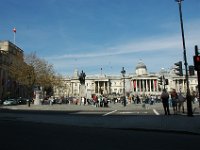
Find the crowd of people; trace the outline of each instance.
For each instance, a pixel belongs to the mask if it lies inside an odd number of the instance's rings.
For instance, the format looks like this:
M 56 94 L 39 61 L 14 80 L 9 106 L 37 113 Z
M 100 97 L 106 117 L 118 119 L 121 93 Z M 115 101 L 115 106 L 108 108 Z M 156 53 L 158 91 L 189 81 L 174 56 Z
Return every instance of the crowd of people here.
M 96 107 L 108 107 L 109 105 L 109 103 L 120 103 L 125 106 L 124 103 L 129 104 L 142 104 L 147 105 L 145 104 L 153 105 L 159 102 L 162 102 L 164 110 L 165 115 L 177 114 L 181 112 L 184 113 L 185 113 L 184 103 L 186 100 L 186 99 L 185 95 L 181 92 L 179 92 L 177 93 L 175 89 L 169 92 L 165 89 L 164 88 L 160 96 L 158 94 L 157 96 L 149 94 L 149 95 L 142 96 L 140 95 L 134 95 L 127 97 L 122 96 L 116 97 L 111 99 L 103 95 L 93 95 L 91 99 L 88 99 L 84 97 L 82 97 L 79 99 L 78 99 L 74 97 L 70 97 L 66 99 L 53 99 L 52 97 L 48 98 L 48 101 L 50 105 L 55 104 L 53 103 L 60 104 L 67 104 L 86 105 L 92 105 Z M 195 97 L 194 96 L 193 101 L 195 102 L 197 101 L 198 103 L 198 99 Z M 171 107 L 173 112 L 170 113 L 170 107 Z
M 93 103 L 95 106 L 96 107 L 108 107 L 108 101 L 107 97 L 101 96 L 103 95 L 97 96 L 95 95 L 92 97 Z
M 163 89 L 163 91 L 161 95 L 161 99 L 163 104 L 164 112 L 165 110 L 165 115 L 170 115 L 170 111 L 169 109 L 170 105 L 172 106 L 173 110 L 173 114 L 177 114 L 177 113 L 182 111 L 182 113 L 185 113 L 184 106 L 184 102 L 186 101 L 186 97 L 180 92 L 178 94 L 174 88 L 169 94 L 166 89 Z

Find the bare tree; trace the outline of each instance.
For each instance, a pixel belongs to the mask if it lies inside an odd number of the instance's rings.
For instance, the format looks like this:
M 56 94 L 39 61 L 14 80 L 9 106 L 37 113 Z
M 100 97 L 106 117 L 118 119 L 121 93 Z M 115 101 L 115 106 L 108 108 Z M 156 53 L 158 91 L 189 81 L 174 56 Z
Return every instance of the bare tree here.
M 37 58 L 36 52 L 25 55 L 23 59 L 22 57 L 16 58 L 12 62 L 9 69 L 11 78 L 19 84 L 24 86 L 25 92 L 27 92 L 29 97 L 30 95 L 31 97 L 34 87 L 42 87 L 43 90 L 49 95 L 53 95 L 53 86 L 61 84 L 61 77 L 55 75 L 55 72 L 52 64 L 50 64 L 45 60 L 38 57 Z
M 28 74 L 30 78 L 31 83 L 32 87 L 33 85 L 41 87 L 49 93 L 53 92 L 52 91 L 53 84 L 55 83 L 55 74 L 54 70 L 53 65 L 49 64 L 48 63 L 46 60 L 38 58 L 36 55 L 36 53 L 32 53 L 28 55 L 26 55 L 25 59 L 26 65 L 27 63 L 29 67 L 34 69 Z
M 10 96 L 14 97 L 21 96 L 30 96 L 29 92 L 28 93 L 26 92 L 31 90 L 29 88 L 30 86 L 30 74 L 33 73 L 33 68 L 32 70 L 31 66 L 27 65 L 24 61 L 23 55 L 16 55 L 16 57 L 13 57 L 10 62 L 8 72 L 9 70 L 9 78 L 12 83 L 12 94 Z M 19 92 L 18 90 L 24 91 L 24 95 L 20 95 L 23 93 L 17 93 Z

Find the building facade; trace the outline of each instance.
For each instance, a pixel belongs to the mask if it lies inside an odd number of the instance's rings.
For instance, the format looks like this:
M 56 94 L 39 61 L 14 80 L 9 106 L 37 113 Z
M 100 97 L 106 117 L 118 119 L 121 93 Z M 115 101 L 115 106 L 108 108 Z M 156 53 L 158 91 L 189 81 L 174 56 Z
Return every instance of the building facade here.
M 186 86 L 185 77 L 183 76 L 179 76 L 175 74 L 175 70 L 173 68 L 167 71 L 163 69 L 161 69 L 161 71 L 157 73 L 148 73 L 146 65 L 141 61 L 139 61 L 139 62 L 136 66 L 135 71 L 133 74 L 125 75 L 125 87 L 126 95 L 140 95 L 138 96 L 150 95 L 159 96 L 164 86 L 159 84 L 158 80 L 160 76 L 163 76 L 168 82 L 168 83 L 165 87 L 170 92 L 173 88 L 174 89 L 178 92 L 182 91 L 180 92 L 186 93 Z M 101 75 L 94 75 L 86 76 L 85 84 L 86 88 L 87 97 L 90 98 L 92 94 L 99 95 L 123 95 L 123 79 L 122 75 L 108 76 L 110 75 L 99 74 Z M 79 78 L 79 74 L 78 70 L 75 70 L 73 76 L 71 77 L 63 78 L 63 86 L 59 87 L 54 87 L 54 96 L 57 97 L 69 97 L 67 96 L 79 97 L 79 91 L 80 85 Z M 198 83 L 197 79 L 197 75 L 195 74 L 196 75 L 189 76 L 189 82 L 191 93 L 197 92 L 196 88 Z
M 15 74 L 16 70 L 20 71 L 20 66 L 21 68 L 23 63 L 24 64 L 23 50 L 18 47 L 14 44 L 9 41 L 0 41 L 0 99 L 4 99 L 9 97 L 13 97 L 24 96 L 26 93 L 25 89 L 22 83 L 17 82 L 16 77 L 17 79 L 17 74 Z M 17 67 L 19 68 L 16 68 Z

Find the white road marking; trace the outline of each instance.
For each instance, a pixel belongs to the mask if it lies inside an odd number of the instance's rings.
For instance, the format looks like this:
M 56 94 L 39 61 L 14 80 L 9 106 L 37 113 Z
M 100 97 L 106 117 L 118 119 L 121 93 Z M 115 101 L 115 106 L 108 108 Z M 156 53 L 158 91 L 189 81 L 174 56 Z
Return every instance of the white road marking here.
M 85 111 L 80 111 L 82 112 L 73 112 L 69 114 L 102 114 L 102 112 L 92 112 L 94 111 L 89 112 Z
M 118 110 L 114 110 L 114 111 L 109 112 L 101 116 L 106 116 L 116 112 Z
M 118 112 L 121 114 L 130 114 L 135 112 Z
M 147 114 L 149 112 L 118 112 L 121 114 Z
M 160 115 L 154 108 L 153 111 L 156 115 Z

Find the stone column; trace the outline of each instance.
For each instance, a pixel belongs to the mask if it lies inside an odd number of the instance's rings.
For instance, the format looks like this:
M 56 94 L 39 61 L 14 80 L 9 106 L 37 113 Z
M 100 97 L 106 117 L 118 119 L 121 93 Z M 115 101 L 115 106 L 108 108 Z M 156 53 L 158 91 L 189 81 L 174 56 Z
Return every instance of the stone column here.
M 70 96 L 74 96 L 74 93 L 73 82 L 71 84 L 71 89 L 72 89 L 71 93 L 72 95 Z
M 144 85 L 144 80 L 142 80 L 142 92 L 146 91 L 145 90 Z
M 148 79 L 146 79 L 146 92 L 149 92 L 148 83 Z
M 138 92 L 138 84 L 137 86 L 138 82 L 137 84 L 137 78 L 135 81 L 136 88 L 136 92 Z
M 152 88 L 151 79 L 149 80 L 150 86 L 150 94 L 152 92 Z
M 96 80 L 94 83 L 94 90 L 93 88 L 95 94 L 96 92 Z
M 109 95 L 110 93 L 110 85 L 108 80 L 107 85 L 107 91 Z
M 104 88 L 104 91 L 106 89 L 105 86 L 106 88 L 105 82 L 104 80 L 103 84 Z
M 148 92 L 147 81 L 147 79 L 145 79 L 145 92 Z
M 142 80 L 139 80 L 139 90 L 141 93 L 141 90 Z
M 97 91 L 99 95 L 100 86 L 99 88 L 99 82 L 98 80 L 97 87 L 98 91 Z

